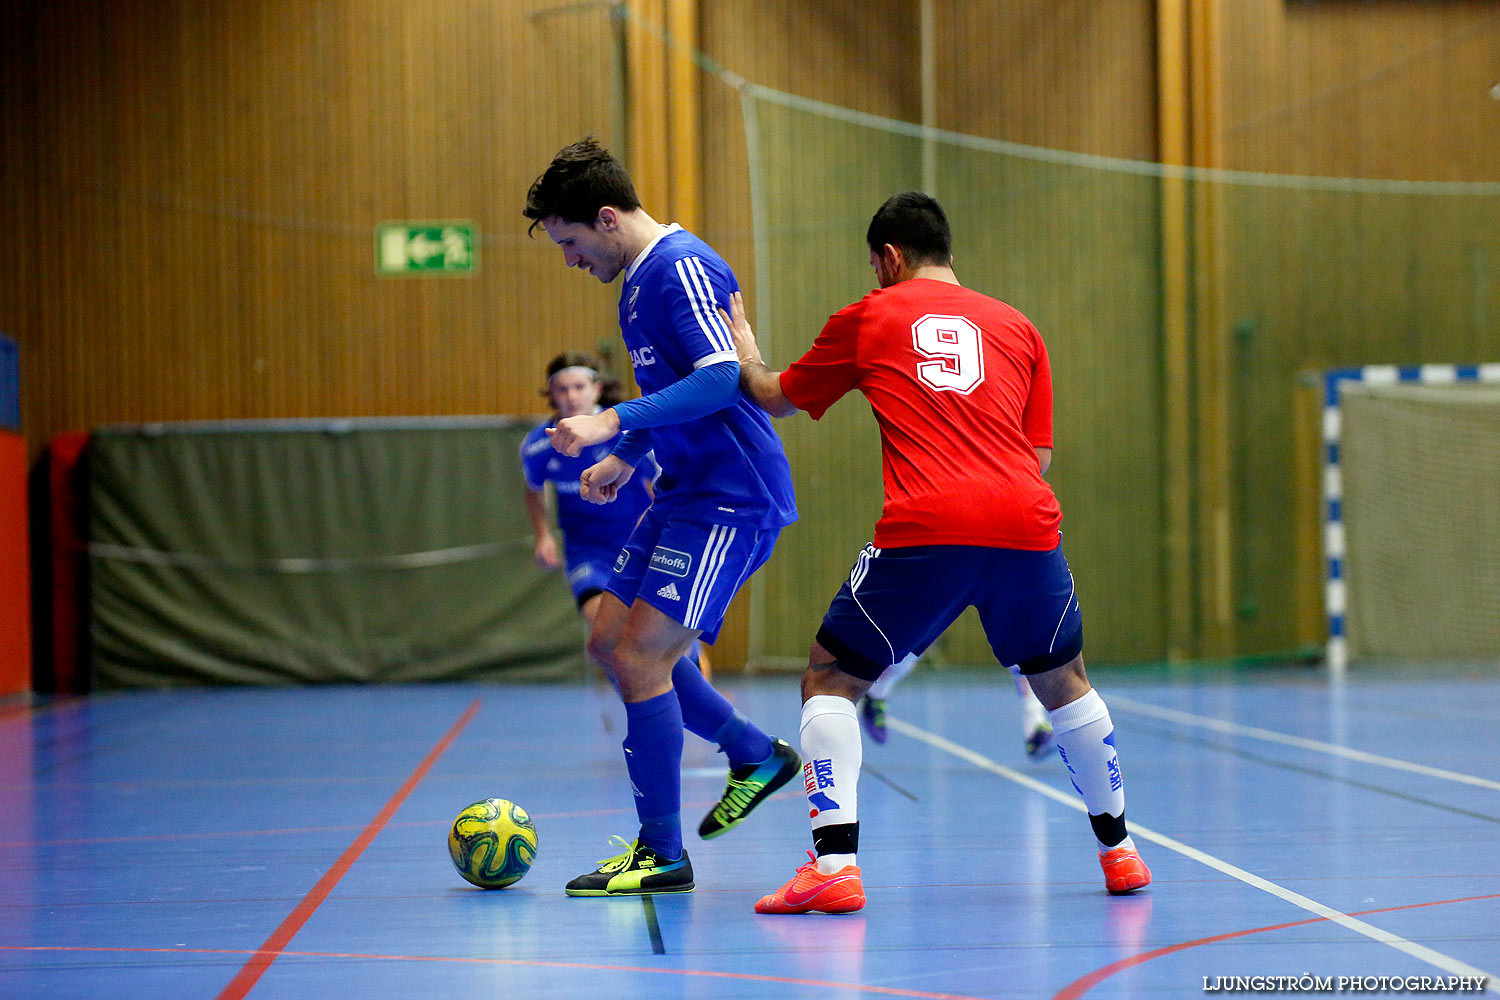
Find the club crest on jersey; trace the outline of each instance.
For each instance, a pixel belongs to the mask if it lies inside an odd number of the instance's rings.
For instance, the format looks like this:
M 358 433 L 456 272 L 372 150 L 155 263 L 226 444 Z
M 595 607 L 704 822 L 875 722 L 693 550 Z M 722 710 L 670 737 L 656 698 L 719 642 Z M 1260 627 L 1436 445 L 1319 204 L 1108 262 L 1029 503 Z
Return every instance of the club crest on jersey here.
M 640 286 L 631 287 L 628 297 L 626 308 L 628 314 L 626 321 L 628 323 L 633 323 L 637 316 L 635 309 L 636 302 L 640 292 Z
M 664 547 L 658 547 L 651 554 L 651 568 L 679 578 L 683 578 L 689 575 L 693 564 L 693 558 L 690 554 Z
M 633 367 L 637 369 L 653 365 L 657 362 L 654 349 L 650 345 L 630 350 L 629 354 Z

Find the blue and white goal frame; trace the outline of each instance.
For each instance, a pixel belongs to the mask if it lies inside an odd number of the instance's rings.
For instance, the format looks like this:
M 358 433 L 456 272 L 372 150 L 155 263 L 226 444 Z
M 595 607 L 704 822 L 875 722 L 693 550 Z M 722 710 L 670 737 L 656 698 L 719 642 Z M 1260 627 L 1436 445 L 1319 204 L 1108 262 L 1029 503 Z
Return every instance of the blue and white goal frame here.
M 1323 498 L 1324 528 L 1323 533 L 1326 574 L 1325 607 L 1328 623 L 1327 664 L 1332 673 L 1342 673 L 1347 666 L 1345 561 L 1346 555 L 1342 511 L 1343 497 L 1340 458 L 1341 415 L 1340 402 L 1341 385 L 1346 382 L 1382 385 L 1407 384 L 1411 385 L 1444 386 L 1472 383 L 1500 383 L 1500 362 L 1469 365 L 1433 364 L 1412 366 L 1376 365 L 1328 370 L 1324 374 L 1325 396 L 1322 422 L 1324 451 Z

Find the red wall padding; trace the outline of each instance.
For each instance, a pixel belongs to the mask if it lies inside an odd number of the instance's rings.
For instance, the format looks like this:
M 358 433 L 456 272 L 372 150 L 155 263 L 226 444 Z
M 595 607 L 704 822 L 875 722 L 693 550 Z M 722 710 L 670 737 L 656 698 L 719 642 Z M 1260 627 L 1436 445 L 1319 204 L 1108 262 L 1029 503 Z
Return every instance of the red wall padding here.
M 0 430 L 0 694 L 28 691 L 31 687 L 31 626 L 26 471 L 27 448 L 25 439 L 18 434 Z
M 51 579 L 52 669 L 53 689 L 58 693 L 84 694 L 90 689 L 86 644 L 88 626 L 87 609 L 88 564 L 86 550 L 86 488 L 83 454 L 89 439 L 87 433 L 65 433 L 53 437 L 48 448 L 48 478 Z

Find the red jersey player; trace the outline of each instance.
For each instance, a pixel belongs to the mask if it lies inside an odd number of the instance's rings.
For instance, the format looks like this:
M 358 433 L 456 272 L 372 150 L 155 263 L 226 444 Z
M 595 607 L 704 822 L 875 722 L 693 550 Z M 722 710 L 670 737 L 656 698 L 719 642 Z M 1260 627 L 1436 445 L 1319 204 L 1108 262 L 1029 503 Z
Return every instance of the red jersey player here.
M 802 753 L 815 850 L 793 879 L 755 904 L 762 913 L 851 912 L 866 902 L 858 862 L 857 783 L 863 754 L 855 705 L 885 668 L 931 643 L 969 606 L 975 607 L 999 663 L 1017 663 L 1050 715 L 1060 755 L 1087 807 L 1109 893 L 1131 893 L 1151 880 L 1124 823 L 1123 785 L 1108 708 L 1087 679 L 1082 659 L 1082 614 L 1060 540 L 1061 508 L 1043 477 L 1053 445 L 1051 376 L 1046 348 L 1035 327 L 1014 307 L 961 286 L 953 272 L 949 224 L 936 200 L 918 191 L 889 198 L 870 222 L 867 240 L 879 288 L 831 317 L 809 351 L 784 372 L 772 372 L 763 363 L 738 292 L 732 298 L 731 319 L 745 393 L 776 417 L 806 410 L 815 420 L 852 388 L 865 393 L 881 429 L 885 500 L 874 534 L 824 617 L 803 678 Z

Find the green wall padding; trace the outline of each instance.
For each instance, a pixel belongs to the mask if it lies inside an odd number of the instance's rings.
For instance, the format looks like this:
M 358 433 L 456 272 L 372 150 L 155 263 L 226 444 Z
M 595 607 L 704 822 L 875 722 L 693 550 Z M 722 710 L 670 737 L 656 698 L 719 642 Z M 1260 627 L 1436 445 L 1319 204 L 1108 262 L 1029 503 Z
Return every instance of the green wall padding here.
M 100 687 L 575 678 L 585 675 L 582 627 L 564 580 L 535 566 L 517 453 L 530 422 L 476 418 L 417 420 L 291 421 L 103 428 L 93 436 L 89 456 L 92 665 Z

